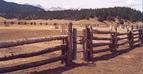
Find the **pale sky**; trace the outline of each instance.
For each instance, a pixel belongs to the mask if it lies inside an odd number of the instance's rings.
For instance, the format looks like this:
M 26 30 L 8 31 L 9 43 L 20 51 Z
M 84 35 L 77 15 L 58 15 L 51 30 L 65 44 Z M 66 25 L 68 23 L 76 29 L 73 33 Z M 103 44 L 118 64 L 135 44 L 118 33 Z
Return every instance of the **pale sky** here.
M 52 7 L 60 7 L 68 9 L 71 8 L 105 8 L 110 7 L 121 6 L 130 7 L 138 10 L 143 11 L 143 0 L 4 0 L 6 1 L 13 2 L 21 4 L 25 4 L 27 3 L 32 5 L 36 5 L 40 4 L 42 7 L 46 9 Z

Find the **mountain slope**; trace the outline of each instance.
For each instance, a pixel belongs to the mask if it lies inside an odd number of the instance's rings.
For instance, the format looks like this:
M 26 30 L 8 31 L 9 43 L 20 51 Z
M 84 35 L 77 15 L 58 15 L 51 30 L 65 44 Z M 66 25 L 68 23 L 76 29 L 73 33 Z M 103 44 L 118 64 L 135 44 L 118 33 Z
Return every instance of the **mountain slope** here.
M 0 16 L 6 17 L 7 18 L 11 18 L 16 17 L 14 18 L 19 18 L 23 16 L 28 16 L 29 14 L 30 12 L 30 14 L 33 13 L 34 14 L 40 12 L 44 12 L 44 9 L 38 8 L 40 7 L 35 7 L 31 5 L 23 5 L 10 2 L 7 2 L 3 0 L 0 0 Z
M 5 2 L 4 0 L 0 0 L 0 12 L 10 12 L 8 11 L 13 12 L 23 12 L 28 11 L 26 12 L 31 12 L 44 11 L 43 9 L 36 7 L 35 7 L 31 5 L 22 5 L 10 2 Z

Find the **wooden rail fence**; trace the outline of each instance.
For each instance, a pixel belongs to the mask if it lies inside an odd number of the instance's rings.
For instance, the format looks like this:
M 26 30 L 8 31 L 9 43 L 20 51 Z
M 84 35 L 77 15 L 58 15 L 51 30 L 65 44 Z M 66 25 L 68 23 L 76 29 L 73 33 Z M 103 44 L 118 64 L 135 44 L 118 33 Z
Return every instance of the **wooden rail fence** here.
M 73 61 L 76 60 L 77 50 L 77 30 L 74 28 L 73 27 L 71 22 L 68 26 L 68 31 L 67 35 L 61 35 L 48 37 L 34 38 L 24 39 L 20 40 L 16 40 L 10 41 L 0 42 L 0 48 L 6 48 L 18 46 L 29 44 L 44 42 L 48 42 L 52 41 L 59 40 L 63 41 L 63 44 L 50 48 L 48 48 L 41 50 L 27 53 L 11 55 L 4 57 L 0 57 L 0 61 L 6 61 L 21 58 L 26 58 L 30 57 L 37 56 L 48 53 L 56 51 L 61 51 L 61 56 L 56 57 L 44 60 L 42 60 L 34 62 L 26 63 L 18 65 L 7 67 L 0 67 L 0 73 L 3 73 L 15 71 L 23 69 L 25 69 L 42 65 L 52 63 L 57 61 L 61 61 L 63 64 L 68 65 L 66 66 L 72 65 Z M 133 49 L 136 45 L 141 44 L 139 45 L 143 44 L 143 28 L 133 29 L 133 28 L 127 32 L 121 33 L 117 31 L 117 28 L 115 28 L 115 31 L 103 31 L 91 28 L 93 27 L 91 26 L 85 26 L 87 27 L 83 30 L 83 34 L 82 38 L 79 43 L 83 45 L 83 50 L 84 60 L 88 62 L 93 61 L 94 55 L 95 53 L 99 53 L 101 51 L 96 51 L 93 49 L 97 49 L 95 48 L 105 46 L 109 47 L 105 49 L 107 49 L 107 51 L 111 51 L 112 53 L 116 53 L 120 47 L 120 46 L 125 45 L 129 45 L 127 46 L 131 49 Z M 97 36 L 98 34 L 103 36 L 104 37 L 99 37 Z M 98 42 L 99 40 L 103 42 Z
M 83 56 L 84 54 L 84 60 L 87 61 L 93 61 L 94 56 L 92 55 L 95 53 L 97 53 L 101 51 L 97 51 L 93 50 L 97 48 L 96 47 L 106 46 L 110 47 L 106 49 L 109 50 L 113 53 L 116 53 L 117 49 L 121 46 L 127 44 L 128 44 L 130 49 L 134 48 L 136 44 L 143 44 L 143 30 L 142 28 L 133 30 L 133 29 L 125 33 L 123 33 L 117 32 L 117 28 L 115 28 L 115 31 L 111 32 L 113 31 L 102 31 L 93 29 L 91 26 L 86 26 L 86 27 L 83 31 L 83 37 L 82 42 L 84 51 Z M 100 34 L 104 36 L 105 37 L 97 37 L 94 35 L 98 35 L 96 34 Z M 95 40 L 101 40 L 104 42 L 99 42 Z M 109 37 L 106 37 L 106 35 L 110 35 L 110 39 Z
M 19 54 L 6 56 L 7 57 L 0 57 L 0 61 L 5 61 L 21 58 L 26 58 L 40 55 L 52 52 L 61 50 L 61 56 L 56 57 L 44 60 L 42 60 L 34 62 L 26 63 L 14 66 L 6 67 L 0 67 L 0 73 L 3 73 L 15 71 L 23 69 L 25 69 L 38 66 L 54 62 L 59 61 L 61 60 L 63 64 L 64 62 L 67 66 L 72 64 L 73 60 L 77 59 L 76 58 L 76 52 L 77 48 L 76 39 L 76 29 L 73 29 L 72 27 L 72 23 L 70 23 L 68 29 L 68 35 L 64 35 L 54 36 L 49 37 L 33 38 L 28 39 L 16 40 L 12 41 L 0 42 L 0 48 L 5 48 L 18 46 L 28 44 L 38 43 L 41 42 L 47 42 L 52 41 L 59 40 L 63 41 L 63 45 L 62 43 L 61 45 L 50 48 L 48 48 L 41 50 L 28 53 Z

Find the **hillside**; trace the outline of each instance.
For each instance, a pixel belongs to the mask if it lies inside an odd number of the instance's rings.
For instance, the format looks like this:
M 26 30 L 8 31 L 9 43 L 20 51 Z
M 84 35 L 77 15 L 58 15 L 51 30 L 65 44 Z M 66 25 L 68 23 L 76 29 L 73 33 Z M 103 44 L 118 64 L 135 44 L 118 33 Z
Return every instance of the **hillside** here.
M 7 2 L 3 0 L 0 0 L 0 16 L 2 16 L 6 18 L 21 18 L 25 19 L 22 17 L 26 17 L 25 18 L 30 15 L 32 15 L 30 17 L 34 16 L 34 14 L 36 14 L 38 12 L 42 12 L 45 10 L 38 7 L 35 7 L 31 5 L 23 5 L 10 2 Z M 34 13 L 33 14 L 33 15 L 30 14 Z
M 4 17 L 8 19 L 16 18 L 19 19 L 62 19 L 73 20 L 77 20 L 93 18 L 98 18 L 99 21 L 110 20 L 114 21 L 115 18 L 123 19 L 135 22 L 138 21 L 142 21 L 143 23 L 143 12 L 130 8 L 126 7 L 119 7 L 109 8 L 93 9 L 87 9 L 73 10 L 73 9 L 58 11 L 59 10 L 55 11 L 45 11 L 44 9 L 30 5 L 23 5 L 9 2 L 3 1 L 5 0 L 0 0 L 0 16 Z

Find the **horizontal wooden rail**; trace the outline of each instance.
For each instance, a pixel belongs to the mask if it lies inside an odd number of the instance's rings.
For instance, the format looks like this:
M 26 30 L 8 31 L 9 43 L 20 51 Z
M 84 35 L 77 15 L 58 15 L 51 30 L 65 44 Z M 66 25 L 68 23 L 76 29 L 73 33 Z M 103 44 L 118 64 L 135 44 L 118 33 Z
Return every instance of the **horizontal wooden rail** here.
M 120 36 L 129 34 L 127 33 L 118 33 L 117 35 Z
M 93 30 L 93 33 L 102 34 L 112 34 L 116 32 L 105 31 Z
M 132 31 L 135 32 L 140 31 L 137 29 L 135 30 Z
M 106 48 L 106 49 L 94 50 L 93 49 L 93 53 L 99 53 L 109 51 L 112 49 L 110 48 Z
M 8 67 L 6 67 L 0 68 L 0 73 L 5 73 L 15 71 L 29 68 L 38 66 L 50 63 L 55 62 L 60 60 L 64 60 L 65 58 L 65 56 L 61 56 L 57 57 L 44 60 L 33 62 L 22 64 L 14 66 Z
M 4 42 L 0 42 L 0 48 L 4 48 L 17 46 L 26 44 L 30 44 L 34 43 L 43 42 L 55 40 L 61 40 L 67 38 L 67 36 L 65 35 L 61 35 L 59 36 L 52 36 L 48 37 L 34 38 L 24 39 L 18 40 L 8 41 Z
M 77 42 L 77 44 L 82 44 L 83 42 L 84 41 L 81 41 Z
M 133 39 L 135 39 L 139 38 L 139 36 L 134 36 Z
M 21 54 L 11 55 L 4 57 L 0 57 L 0 61 L 4 61 L 14 59 L 21 58 L 30 57 L 37 56 L 42 54 L 49 53 L 55 51 L 62 50 L 67 46 L 65 45 L 59 45 L 61 46 L 57 46 L 50 48 L 46 48 L 46 49 L 33 52 L 29 53 L 25 53 Z
M 135 33 L 133 34 L 134 36 L 139 35 L 139 33 Z
M 91 46 L 95 47 L 104 46 L 112 44 L 110 43 L 93 43 L 93 45 Z
M 128 41 L 123 42 L 116 45 L 121 46 L 129 43 L 128 42 Z
M 140 42 L 140 40 L 135 40 L 132 42 L 136 43 Z
M 78 36 L 76 36 L 82 38 L 84 36 L 80 35 Z
M 93 37 L 93 40 L 111 40 L 113 38 L 105 38 L 97 37 Z
M 121 37 L 123 38 L 118 37 L 118 40 L 124 40 L 129 38 L 127 37 Z

